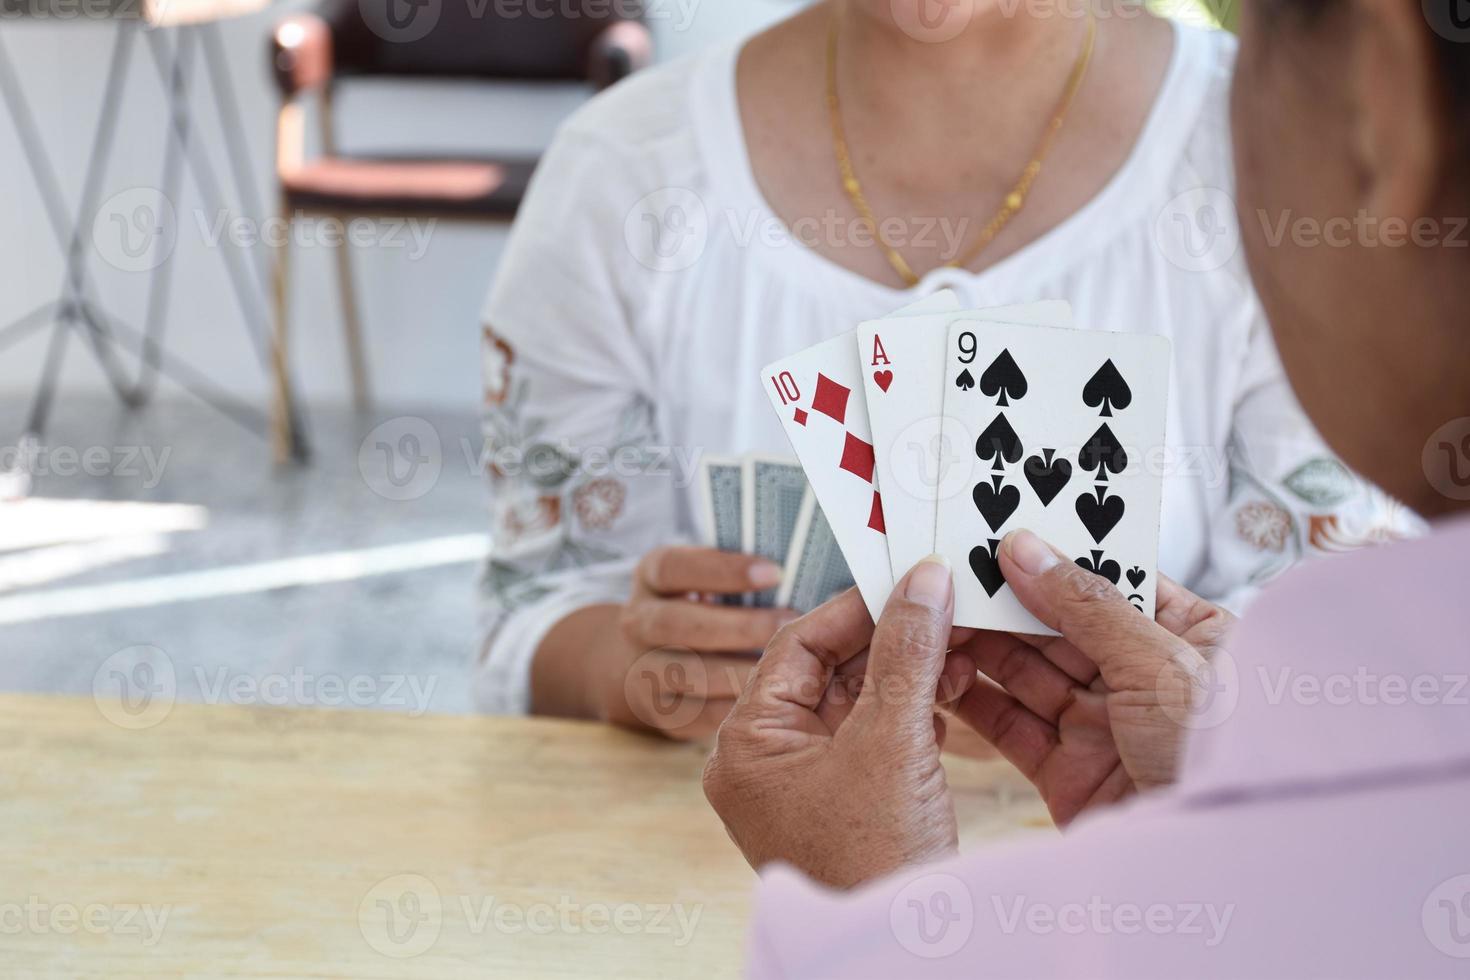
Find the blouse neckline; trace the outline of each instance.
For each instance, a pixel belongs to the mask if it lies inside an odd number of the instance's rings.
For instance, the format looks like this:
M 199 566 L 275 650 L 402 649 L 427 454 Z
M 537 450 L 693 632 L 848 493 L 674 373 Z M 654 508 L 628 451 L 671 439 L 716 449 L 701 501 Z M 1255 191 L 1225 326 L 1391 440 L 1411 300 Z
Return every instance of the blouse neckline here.
M 863 290 L 892 305 L 949 288 L 983 291 L 993 283 L 1004 283 L 1006 293 L 1014 293 L 1020 283 L 1048 278 L 1107 243 L 1127 222 L 1119 220 L 1121 213 L 1152 197 L 1168 180 L 1196 122 L 1206 91 L 1207 76 L 1212 61 L 1201 48 L 1208 42 L 1209 32 L 1172 23 L 1174 42 L 1167 70 L 1142 128 L 1123 163 L 1102 188 L 1079 209 L 1004 259 L 977 272 L 943 266 L 929 271 L 912 287 L 889 286 L 841 265 L 795 238 L 761 192 L 753 171 L 739 105 L 736 78 L 737 61 L 748 37 L 724 44 L 705 61 L 693 88 L 710 112 L 693 112 L 697 140 L 714 187 L 729 195 L 738 211 L 753 214 L 778 232 L 781 248 L 756 251 L 769 255 L 796 257 L 779 263 L 789 273 L 810 281 L 812 273 L 838 278 L 845 287 Z

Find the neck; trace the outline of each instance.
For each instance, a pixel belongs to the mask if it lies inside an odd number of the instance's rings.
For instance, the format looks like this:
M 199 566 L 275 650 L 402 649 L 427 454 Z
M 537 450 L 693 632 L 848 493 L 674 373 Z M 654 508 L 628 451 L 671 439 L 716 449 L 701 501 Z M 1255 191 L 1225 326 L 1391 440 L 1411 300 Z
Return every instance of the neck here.
M 955 118 L 976 118 L 978 92 L 1004 92 L 1004 98 L 989 100 L 998 112 L 1013 108 L 1028 112 L 1056 97 L 1059 87 L 1079 53 L 1091 0 L 951 0 L 940 5 L 929 0 L 830 0 L 840 21 L 838 50 L 840 86 L 844 102 L 873 112 L 892 113 L 891 119 L 932 120 L 952 131 Z

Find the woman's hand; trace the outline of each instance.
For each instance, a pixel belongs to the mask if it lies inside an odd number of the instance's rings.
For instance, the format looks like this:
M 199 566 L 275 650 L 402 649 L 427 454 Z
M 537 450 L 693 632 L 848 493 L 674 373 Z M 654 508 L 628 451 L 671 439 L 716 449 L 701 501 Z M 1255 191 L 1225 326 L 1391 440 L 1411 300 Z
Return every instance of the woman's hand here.
M 1025 607 L 1061 637 L 1023 636 L 985 631 L 975 635 L 960 647 L 995 684 L 979 683 L 954 706 L 954 714 L 990 741 L 1038 787 L 1058 825 L 1065 825 L 1087 808 L 1172 782 L 1190 713 L 1209 674 L 1208 662 L 1233 622 L 1231 615 L 1160 576 L 1156 622 L 1141 616 L 1108 581 L 1078 566 L 1028 531 L 1017 531 L 1005 538 L 998 554 L 1005 579 Z
M 860 596 L 854 589 L 783 629 L 769 646 L 720 734 L 704 775 L 705 793 L 752 867 L 781 859 L 830 884 L 845 888 L 910 864 L 941 858 L 956 849 L 956 820 L 940 758 L 943 724 L 935 715 L 936 702 L 951 702 L 975 682 L 975 666 L 965 655 L 946 656 L 953 611 L 953 588 L 947 565 L 926 559 L 899 583 L 875 630 Z
M 602 644 L 603 655 L 595 688 L 595 713 L 613 723 L 656 731 L 673 738 L 692 739 L 712 736 L 733 706 L 756 664 L 753 654 L 765 647 L 779 628 L 795 616 L 788 610 L 746 608 L 713 604 L 707 597 L 768 589 L 779 583 L 781 569 L 772 563 L 754 556 L 703 548 L 667 547 L 647 553 L 636 568 L 631 596 L 619 613 L 617 642 Z

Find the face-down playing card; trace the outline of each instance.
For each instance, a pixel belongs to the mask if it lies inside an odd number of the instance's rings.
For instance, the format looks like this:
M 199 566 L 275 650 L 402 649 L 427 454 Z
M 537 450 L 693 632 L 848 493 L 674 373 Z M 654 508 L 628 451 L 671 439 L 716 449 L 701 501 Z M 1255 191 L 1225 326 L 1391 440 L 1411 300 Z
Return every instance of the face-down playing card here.
M 945 361 L 944 440 L 962 454 L 963 490 L 938 501 L 936 543 L 955 569 L 956 625 L 1030 633 L 1052 633 L 1023 608 L 1003 579 L 997 559 L 998 542 L 1011 530 L 1030 529 L 1082 566 L 1111 580 L 1144 615 L 1155 615 L 1157 560 L 1170 346 L 1166 337 L 1026 326 L 975 325 L 957 321 L 949 331 Z
M 743 487 L 743 461 L 739 458 L 703 454 L 700 460 L 698 471 L 698 482 L 702 515 L 701 540 L 705 546 L 732 552 L 741 550 L 744 542 Z M 719 604 L 735 606 L 747 604 L 747 596 L 737 594 L 719 596 L 716 600 Z
M 869 321 L 859 324 L 856 334 L 875 452 L 875 466 L 883 498 L 891 568 L 895 581 L 934 550 L 936 502 L 944 495 L 961 491 L 966 474 L 954 463 L 961 458 L 958 447 L 945 445 L 941 424 L 945 386 L 945 351 L 949 324 L 958 318 L 976 322 L 975 330 L 989 329 L 981 323 L 1014 323 L 1064 327 L 1072 325 L 1070 304 L 1052 299 L 1029 304 Z
M 764 558 L 783 567 L 788 556 L 803 502 L 808 494 L 807 479 L 798 460 L 761 454 L 749 454 L 742 461 L 742 504 L 743 510 L 741 551 Z M 751 604 L 761 608 L 775 605 L 778 591 L 774 588 L 753 594 Z
M 795 528 L 776 604 L 804 614 L 855 584 L 830 526 L 808 487 Z

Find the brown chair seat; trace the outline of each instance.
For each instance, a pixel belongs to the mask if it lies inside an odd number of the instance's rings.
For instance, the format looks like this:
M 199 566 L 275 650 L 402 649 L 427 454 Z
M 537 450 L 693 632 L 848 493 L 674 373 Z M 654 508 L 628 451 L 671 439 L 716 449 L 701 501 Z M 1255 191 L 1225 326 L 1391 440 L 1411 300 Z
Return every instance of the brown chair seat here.
M 454 159 L 377 156 L 373 157 L 319 157 L 279 173 L 288 208 L 335 212 L 385 214 L 427 214 L 472 218 L 507 218 L 513 216 L 524 195 L 536 160 L 520 158 L 490 159 Z

